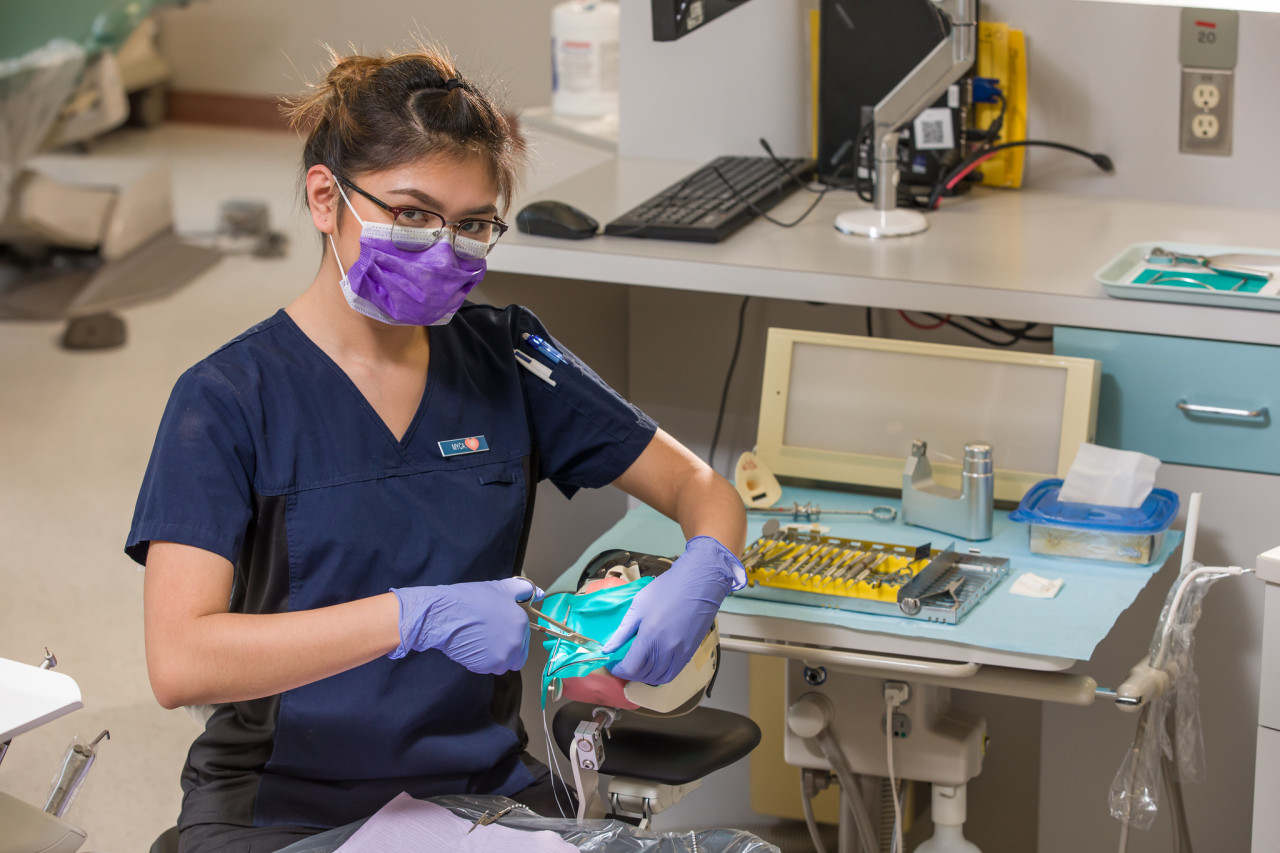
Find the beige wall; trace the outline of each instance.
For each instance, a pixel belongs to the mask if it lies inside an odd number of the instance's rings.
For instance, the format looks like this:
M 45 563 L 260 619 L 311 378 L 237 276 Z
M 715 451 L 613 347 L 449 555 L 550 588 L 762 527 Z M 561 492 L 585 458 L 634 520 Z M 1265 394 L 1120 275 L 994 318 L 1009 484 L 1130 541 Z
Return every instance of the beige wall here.
M 325 43 L 345 52 L 351 44 L 361 51 L 376 52 L 407 42 L 415 32 L 446 44 L 467 76 L 500 83 L 496 90 L 512 109 L 543 105 L 550 102 L 550 9 L 558 0 L 360 0 L 199 0 L 186 8 L 163 12 L 161 48 L 174 70 L 173 86 L 175 90 L 250 96 L 268 96 L 296 93 L 318 77 L 325 66 Z

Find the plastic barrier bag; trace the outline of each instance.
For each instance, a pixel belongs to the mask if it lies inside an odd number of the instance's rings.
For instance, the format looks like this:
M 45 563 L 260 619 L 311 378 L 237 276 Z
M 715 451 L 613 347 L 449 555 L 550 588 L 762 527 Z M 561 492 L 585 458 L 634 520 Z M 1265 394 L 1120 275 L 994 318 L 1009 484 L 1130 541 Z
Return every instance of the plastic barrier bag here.
M 1179 602 L 1176 598 L 1185 578 L 1203 566 L 1194 562 L 1185 566 L 1170 590 L 1153 636 L 1148 662 L 1153 668 L 1168 671 L 1172 680 L 1171 687 L 1141 711 L 1134 741 L 1111 785 L 1108 799 L 1112 817 L 1139 829 L 1150 829 L 1158 810 L 1163 758 L 1169 760 L 1176 781 L 1197 782 L 1204 780 L 1204 750 L 1199 704 L 1199 683 L 1194 667 L 1194 632 L 1202 611 L 1204 598 L 1211 584 L 1231 574 L 1224 571 L 1210 571 L 1196 576 L 1188 584 Z
M 26 161 L 39 150 L 60 115 L 67 100 L 76 87 L 87 58 L 85 49 L 67 39 L 54 39 L 44 46 L 17 58 L 0 61 L 0 220 L 4 217 L 9 206 L 13 184 Z
M 617 820 L 589 820 L 580 822 L 572 818 L 545 818 L 516 809 L 501 819 L 504 826 L 554 832 L 585 853 L 780 853 L 779 848 L 748 832 L 729 829 L 708 829 L 679 832 L 642 830 Z M 449 809 L 455 814 L 473 821 L 488 812 L 492 813 L 513 802 L 504 798 L 453 795 L 431 798 L 434 802 Z
M 500 818 L 503 826 L 516 829 L 554 832 L 584 853 L 781 853 L 779 848 L 748 832 L 729 829 L 708 829 L 678 832 L 643 830 L 617 820 L 589 820 L 580 822 L 573 818 L 557 818 L 541 817 L 519 807 Z M 447 809 L 458 817 L 474 822 L 486 813 L 493 815 L 516 802 L 505 797 L 482 795 L 445 795 L 426 799 Z M 367 821 L 359 821 L 350 825 L 325 832 L 287 846 L 279 853 L 341 853 L 342 847 Z M 415 853 L 412 849 L 396 853 Z

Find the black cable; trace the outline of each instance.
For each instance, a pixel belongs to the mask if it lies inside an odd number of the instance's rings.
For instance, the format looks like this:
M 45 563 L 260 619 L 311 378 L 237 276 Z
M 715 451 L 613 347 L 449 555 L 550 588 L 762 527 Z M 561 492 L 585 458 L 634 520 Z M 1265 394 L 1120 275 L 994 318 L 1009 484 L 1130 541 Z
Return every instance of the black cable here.
M 867 188 L 864 195 L 863 180 L 860 174 L 862 141 L 864 136 L 868 136 L 869 144 L 869 154 L 874 165 L 876 156 L 874 140 L 874 122 L 865 122 L 860 128 L 855 140 L 852 164 L 852 185 L 860 200 L 874 204 L 874 200 L 872 179 L 874 175 L 874 168 L 868 168 Z
M 940 315 L 929 312 L 920 312 L 940 324 L 948 325 L 989 345 L 999 347 L 1011 347 L 1023 341 L 1038 342 L 1052 342 L 1052 336 L 1029 335 L 1030 330 L 1037 328 L 1040 324 L 1024 323 L 1021 328 L 1010 328 L 991 318 L 962 317 L 958 318 L 947 315 Z M 958 321 L 963 320 L 973 323 L 986 330 L 1009 335 L 1009 340 L 996 340 Z
M 845 166 L 840 166 L 825 183 L 828 189 L 845 190 L 853 189 L 861 201 L 874 205 L 875 199 L 874 194 L 877 150 L 873 134 L 874 122 L 868 122 L 860 126 L 852 147 L 851 166 L 853 174 L 848 182 L 838 183 L 834 180 Z M 921 197 L 910 191 L 909 185 L 900 182 L 897 193 L 898 204 L 926 210 L 930 202 L 931 196 Z M 868 141 L 868 153 L 871 159 L 871 165 L 867 167 L 867 177 L 863 178 L 860 173 L 862 166 L 862 147 L 864 136 Z
M 958 176 L 963 174 L 979 160 L 995 152 L 1017 147 L 1046 147 L 1073 153 L 1091 160 L 1103 171 L 1109 173 L 1114 171 L 1113 161 L 1105 154 L 1092 152 L 1064 143 L 1042 140 L 1018 140 L 984 147 L 967 157 L 942 179 L 936 184 L 929 201 L 929 208 L 934 209 L 949 183 Z
M 873 327 L 872 323 L 873 319 L 873 310 L 869 305 L 866 309 L 866 327 L 867 331 L 866 333 L 868 337 L 874 337 Z
M 733 351 L 723 388 L 715 427 L 706 463 L 714 469 L 714 457 L 718 443 L 726 408 L 729 389 L 739 355 L 743 337 L 745 312 L 751 296 L 744 296 L 739 309 L 737 332 Z
M 802 181 L 791 171 L 790 167 L 779 158 L 775 154 L 767 140 L 763 137 L 758 140 L 760 145 L 778 169 L 784 173 L 794 183 L 800 188 L 812 193 L 825 194 L 826 189 L 820 190 L 815 189 L 808 184 Z
M 735 196 L 750 210 L 765 220 L 781 227 L 788 228 L 794 227 L 804 220 L 816 207 L 829 190 L 825 188 L 817 192 L 816 197 L 807 209 L 797 218 L 790 222 L 784 222 L 771 216 L 756 205 L 740 191 L 718 167 L 710 166 L 711 170 L 718 176 Z M 791 174 L 788 170 L 787 174 Z
M 990 318 L 983 319 L 970 317 L 965 318 L 984 326 L 1016 337 L 1022 340 L 1037 341 L 1052 341 L 1052 336 L 1034 336 L 1027 333 L 1037 328 L 1042 324 L 1027 322 L 1022 323 L 1020 328 L 1009 328 L 997 320 Z
M 960 323 L 948 316 L 927 312 L 923 312 L 927 316 L 938 322 L 944 323 L 989 345 L 999 347 L 1009 347 L 1015 345 L 1018 341 L 1017 337 L 1006 341 L 1000 341 L 994 340 Z

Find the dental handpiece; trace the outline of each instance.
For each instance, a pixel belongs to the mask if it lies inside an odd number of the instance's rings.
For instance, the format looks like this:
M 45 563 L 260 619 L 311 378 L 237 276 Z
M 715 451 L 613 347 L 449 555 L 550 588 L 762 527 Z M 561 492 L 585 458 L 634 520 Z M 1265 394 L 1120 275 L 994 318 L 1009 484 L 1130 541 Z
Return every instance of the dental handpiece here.
M 96 757 L 96 746 L 104 737 L 110 739 L 109 731 L 103 730 L 94 741 L 88 744 L 80 743 L 73 743 L 65 755 L 61 769 L 44 808 L 44 812 L 62 818 L 70 808 Z

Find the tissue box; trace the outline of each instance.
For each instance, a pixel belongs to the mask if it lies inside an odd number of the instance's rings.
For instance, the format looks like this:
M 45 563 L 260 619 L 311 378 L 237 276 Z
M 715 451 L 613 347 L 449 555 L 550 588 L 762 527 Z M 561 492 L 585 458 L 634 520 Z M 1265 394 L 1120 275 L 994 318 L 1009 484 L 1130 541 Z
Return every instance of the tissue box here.
M 1039 482 L 1025 495 L 1018 508 L 1009 515 L 1010 520 L 1029 524 L 1029 551 L 1039 554 L 1139 564 L 1148 564 L 1159 553 L 1165 532 L 1177 516 L 1179 505 L 1178 495 L 1168 490 L 1154 489 L 1139 508 L 1127 508 L 1062 502 L 1057 499 L 1063 480 L 1052 479 Z

